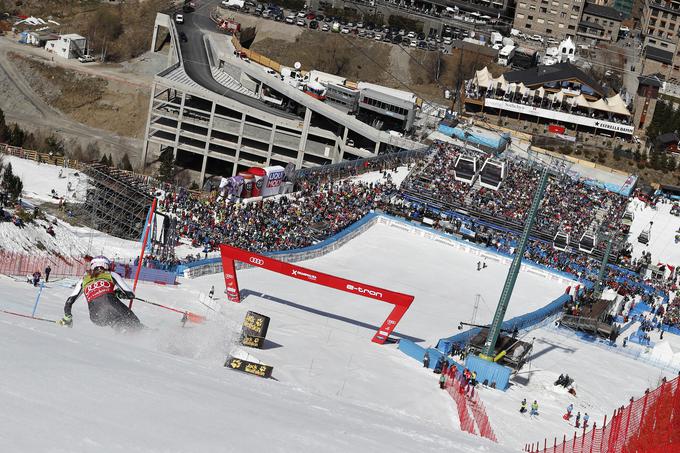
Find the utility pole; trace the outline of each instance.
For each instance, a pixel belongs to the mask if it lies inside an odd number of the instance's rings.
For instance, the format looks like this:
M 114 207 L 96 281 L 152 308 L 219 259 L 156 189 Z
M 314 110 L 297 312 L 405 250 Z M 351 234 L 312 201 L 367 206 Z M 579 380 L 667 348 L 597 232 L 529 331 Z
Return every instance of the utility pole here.
M 535 221 L 540 204 L 547 186 L 549 172 L 548 167 L 544 167 L 538 187 L 532 202 L 531 206 L 518 247 L 515 250 L 514 257 L 507 276 L 494 317 L 487 336 L 483 351 L 480 355 L 481 358 L 488 360 L 493 361 L 495 356 L 495 346 L 501 331 L 501 327 L 521 266 L 522 258 L 528 242 L 532 227 Z

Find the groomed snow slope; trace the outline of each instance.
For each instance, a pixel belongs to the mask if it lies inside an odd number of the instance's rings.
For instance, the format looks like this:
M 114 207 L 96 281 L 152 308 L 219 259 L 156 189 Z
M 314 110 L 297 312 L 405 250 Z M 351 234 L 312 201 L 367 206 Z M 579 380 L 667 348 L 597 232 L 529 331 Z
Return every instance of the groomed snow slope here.
M 137 335 L 120 335 L 90 324 L 84 301 L 74 306 L 75 328 L 69 329 L 0 313 L 6 355 L 0 364 L 4 384 L 0 393 L 9 409 L 0 422 L 13 437 L 1 435 L 0 442 L 17 451 L 86 451 L 99 447 L 103 451 L 189 451 L 211 451 L 228 444 L 226 451 L 241 451 L 252 442 L 279 451 L 348 451 L 370 451 L 380 448 L 406 451 L 510 451 L 460 432 L 452 399 L 437 388 L 436 376 L 391 346 L 378 346 L 369 341 L 391 308 L 386 304 L 293 280 L 259 269 L 239 271 L 241 289 L 254 292 L 241 305 L 218 301 L 221 312 L 218 316 L 196 301 L 214 284 L 219 295 L 225 287 L 221 275 L 207 276 L 172 288 L 143 284 L 137 289 L 140 297 L 210 315 L 211 323 L 189 329 L 178 328 L 179 315 L 137 302 L 134 309 L 146 324 L 159 330 Z M 508 267 L 491 261 L 485 271 L 476 271 L 476 256 L 437 243 L 385 225 L 377 225 L 331 254 L 302 264 L 309 267 L 416 295 L 416 300 L 396 331 L 428 344 L 454 332 L 458 321 L 469 319 L 475 294 L 481 292 L 491 307 L 480 306 L 478 321 L 487 322 Z M 513 315 L 537 308 L 562 293 L 564 285 L 523 271 L 509 314 Z M 271 317 L 267 349 L 260 351 L 236 347 L 231 343 L 248 309 Z M 274 367 L 275 381 L 263 381 L 228 370 L 222 367 L 227 353 L 248 353 Z M 34 287 L 1 278 L 2 308 L 30 314 L 36 291 Z M 38 315 L 58 318 L 69 289 L 52 282 L 44 291 Z M 252 433 L 255 441 L 244 441 L 243 433 Z M 257 418 L 253 413 L 257 408 L 266 414 Z
M 659 262 L 675 266 L 680 265 L 680 243 L 675 243 L 675 237 L 680 226 L 680 217 L 669 214 L 673 204 L 669 203 L 663 204 L 658 202 L 656 210 L 646 206 L 643 201 L 635 199 L 629 204 L 628 209 L 634 212 L 634 219 L 630 229 L 630 234 L 628 240 L 633 246 L 633 258 L 639 258 L 643 251 L 652 253 L 652 264 Z M 638 235 L 644 230 L 648 230 L 650 221 L 654 222 L 652 226 L 649 244 L 645 245 L 637 241 Z

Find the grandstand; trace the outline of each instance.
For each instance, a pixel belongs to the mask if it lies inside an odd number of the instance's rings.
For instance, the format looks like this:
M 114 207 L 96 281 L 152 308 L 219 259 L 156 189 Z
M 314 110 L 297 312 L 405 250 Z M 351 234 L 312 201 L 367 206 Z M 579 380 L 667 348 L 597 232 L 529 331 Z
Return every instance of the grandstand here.
M 80 217 L 85 224 L 90 227 L 124 239 L 138 239 L 145 222 L 148 210 L 151 204 L 153 190 L 142 178 L 133 174 L 97 163 L 91 163 L 84 166 L 82 171 L 88 176 L 88 180 L 84 202 L 75 206 L 74 214 Z

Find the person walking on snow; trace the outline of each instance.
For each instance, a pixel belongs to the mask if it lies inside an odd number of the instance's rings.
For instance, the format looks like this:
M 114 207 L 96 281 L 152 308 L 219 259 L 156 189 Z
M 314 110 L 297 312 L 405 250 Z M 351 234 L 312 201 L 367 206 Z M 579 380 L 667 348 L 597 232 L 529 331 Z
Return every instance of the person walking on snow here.
M 568 420 L 571 418 L 571 414 L 573 410 L 573 404 L 570 403 L 567 407 L 567 411 L 565 415 L 562 417 L 566 420 Z
M 439 381 L 440 389 L 445 389 L 446 383 L 446 376 L 443 372 L 440 376 Z
M 212 285 L 210 290 L 209 293 L 208 297 L 212 300 L 214 295 L 214 285 Z
M 45 269 L 45 281 L 46 283 L 49 282 L 49 278 L 51 271 L 51 267 L 48 265 Z
M 90 268 L 76 286 L 71 294 L 67 299 L 64 308 L 65 316 L 56 323 L 63 326 L 72 326 L 72 306 L 80 295 L 84 293 L 88 305 L 91 321 L 98 326 L 109 326 L 123 330 L 134 330 L 144 328 L 137 317 L 120 299 L 133 299 L 135 296 L 133 292 L 118 274 L 109 270 L 111 263 L 106 257 L 96 256 L 90 263 Z
M 430 351 L 425 351 L 425 353 L 423 359 L 423 367 L 428 368 L 429 368 L 430 359 L 429 352 Z
M 581 416 L 580 411 L 576 413 L 578 414 L 577 415 L 575 421 L 575 426 L 576 428 L 580 428 L 580 420 Z
M 531 408 L 530 416 L 537 416 L 539 415 L 538 410 L 538 404 L 536 400 L 532 403 Z
M 586 412 L 583 417 L 583 428 L 586 429 L 587 429 L 588 426 L 589 416 Z

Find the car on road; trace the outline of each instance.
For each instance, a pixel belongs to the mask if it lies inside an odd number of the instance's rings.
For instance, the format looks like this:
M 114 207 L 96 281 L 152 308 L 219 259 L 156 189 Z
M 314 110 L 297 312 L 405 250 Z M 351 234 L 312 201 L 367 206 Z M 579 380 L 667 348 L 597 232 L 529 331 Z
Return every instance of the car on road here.
M 184 18 L 183 14 L 176 14 L 175 17 L 175 22 L 179 24 L 185 23 L 184 22 Z
M 91 55 L 84 55 L 78 58 L 78 60 L 79 62 L 84 63 L 94 62 L 95 60 L 95 58 Z
M 188 40 L 187 36 L 184 32 L 180 32 L 179 35 L 180 41 L 183 42 L 188 42 Z

